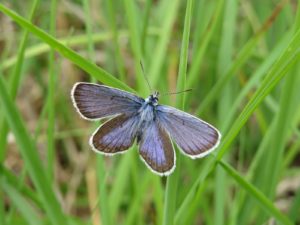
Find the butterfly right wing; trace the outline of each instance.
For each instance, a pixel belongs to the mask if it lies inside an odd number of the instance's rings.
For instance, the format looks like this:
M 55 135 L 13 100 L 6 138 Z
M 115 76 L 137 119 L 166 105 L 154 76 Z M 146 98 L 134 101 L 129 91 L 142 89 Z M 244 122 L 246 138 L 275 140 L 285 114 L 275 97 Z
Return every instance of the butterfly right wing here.
M 95 120 L 100 119 L 106 117 L 113 116 L 117 114 L 131 114 L 137 111 L 145 100 L 131 93 L 114 88 L 109 87 L 102 85 L 95 84 L 82 82 L 77 82 L 73 87 L 71 94 L 72 99 L 74 106 L 82 117 L 89 120 Z
M 180 148 L 183 153 L 192 158 L 200 158 L 205 156 L 214 150 L 218 145 L 220 141 L 221 135 L 218 130 L 211 125 L 185 112 L 179 110 L 170 106 L 158 105 L 156 108 L 157 116 L 159 120 L 162 125 L 169 133 L 172 138 Z

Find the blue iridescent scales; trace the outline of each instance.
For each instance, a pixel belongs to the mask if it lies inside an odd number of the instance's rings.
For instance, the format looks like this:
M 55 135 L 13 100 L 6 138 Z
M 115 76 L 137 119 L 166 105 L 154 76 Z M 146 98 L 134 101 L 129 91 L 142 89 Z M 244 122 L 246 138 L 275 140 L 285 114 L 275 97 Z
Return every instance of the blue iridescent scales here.
M 90 83 L 79 82 L 75 84 L 71 92 L 71 96 L 74 106 L 83 118 L 89 120 L 99 120 L 105 118 L 111 118 L 96 130 L 90 139 L 90 145 L 95 152 L 107 155 L 112 155 L 126 152 L 133 144 L 136 139 L 139 147 L 139 153 L 142 159 L 151 171 L 159 175 L 169 175 L 174 171 L 176 162 L 176 156 L 171 139 L 177 144 L 182 153 L 194 159 L 204 157 L 215 149 L 218 145 L 222 136 L 219 131 L 211 125 L 189 114 L 172 107 L 158 104 L 158 92 L 151 94 L 148 98 L 144 99 L 128 92 L 107 86 Z

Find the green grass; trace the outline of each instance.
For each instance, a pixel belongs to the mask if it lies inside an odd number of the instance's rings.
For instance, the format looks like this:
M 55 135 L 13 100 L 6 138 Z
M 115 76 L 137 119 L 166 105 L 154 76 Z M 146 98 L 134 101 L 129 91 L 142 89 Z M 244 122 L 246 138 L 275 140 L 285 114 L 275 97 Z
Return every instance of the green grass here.
M 50 181 L 52 184 L 53 180 L 54 167 L 55 145 L 54 135 L 55 133 L 55 88 L 57 85 L 57 80 L 58 78 L 56 70 L 55 61 L 55 53 L 53 49 L 51 49 L 49 53 L 49 63 L 48 86 L 48 94 L 47 99 L 48 103 L 47 108 L 48 117 L 47 136 L 47 173 Z M 56 22 L 55 17 L 56 19 L 57 4 L 56 0 L 52 0 L 51 3 L 50 27 L 50 33 L 55 36 L 56 24 Z
M 201 0 L 197 1 L 161 0 L 87 1 L 42 1 L 34 0 L 25 2 L 7 1 L 0 2 L 0 26 L 6 29 L 0 36 L 0 224 L 158 224 L 200 224 L 227 225 L 266 224 L 273 220 L 278 224 L 300 224 L 300 186 L 294 186 L 292 180 L 299 180 L 300 174 L 299 166 L 300 76 L 300 2 L 272 1 Z M 88 145 L 89 136 L 99 124 L 83 121 L 74 110 L 69 95 L 72 85 L 79 81 L 101 82 L 106 85 L 137 93 L 143 97 L 150 94 L 139 62 L 142 62 L 152 87 L 163 93 L 192 88 L 194 91 L 174 96 L 164 96 L 159 100 L 163 104 L 172 105 L 201 117 L 220 129 L 223 137 L 217 151 L 203 159 L 192 160 L 184 156 L 176 148 L 177 164 L 175 172 L 166 179 L 151 173 L 139 159 L 137 146 L 133 146 L 128 153 L 110 158 L 94 154 Z
M 188 56 L 189 42 L 191 21 L 193 4 L 193 0 L 188 0 L 187 3 L 184 24 L 184 28 L 183 32 L 181 50 L 180 55 L 180 59 L 178 73 L 176 90 L 185 90 L 186 86 L 186 80 L 187 68 Z M 176 165 L 177 169 L 172 175 L 167 178 L 166 191 L 165 203 L 164 208 L 164 212 L 163 225 L 171 224 L 169 223 L 174 224 L 174 221 L 176 210 L 177 194 L 179 185 L 180 185 L 179 181 L 179 177 L 181 165 L 181 155 L 177 154 L 176 157 Z M 185 99 L 186 93 L 181 93 L 183 94 L 177 96 L 176 101 L 176 106 L 184 111 L 185 105 Z

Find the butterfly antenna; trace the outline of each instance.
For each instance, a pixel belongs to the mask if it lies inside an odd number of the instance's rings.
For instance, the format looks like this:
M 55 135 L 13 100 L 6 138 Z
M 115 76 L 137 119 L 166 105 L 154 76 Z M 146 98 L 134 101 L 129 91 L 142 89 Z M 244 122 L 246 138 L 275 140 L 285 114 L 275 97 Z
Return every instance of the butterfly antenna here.
M 161 96 L 172 95 L 178 94 L 186 92 L 192 91 L 192 89 L 186 89 L 186 90 L 175 92 L 173 92 L 161 94 Z
M 151 93 L 153 92 L 152 87 L 151 89 L 150 83 L 147 76 L 146 77 L 145 71 L 141 60 L 140 62 L 141 68 L 143 72 L 144 77 L 147 83 L 149 89 Z

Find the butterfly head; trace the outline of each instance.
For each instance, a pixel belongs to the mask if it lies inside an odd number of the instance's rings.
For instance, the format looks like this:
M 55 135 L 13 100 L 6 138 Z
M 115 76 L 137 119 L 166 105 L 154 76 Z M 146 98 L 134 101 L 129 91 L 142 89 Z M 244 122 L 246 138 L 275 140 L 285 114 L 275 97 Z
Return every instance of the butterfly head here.
M 154 106 L 158 105 L 158 101 L 159 93 L 160 92 L 156 91 L 152 94 L 147 98 L 146 97 L 146 101 L 149 105 L 150 104 Z

